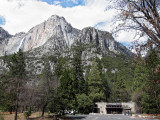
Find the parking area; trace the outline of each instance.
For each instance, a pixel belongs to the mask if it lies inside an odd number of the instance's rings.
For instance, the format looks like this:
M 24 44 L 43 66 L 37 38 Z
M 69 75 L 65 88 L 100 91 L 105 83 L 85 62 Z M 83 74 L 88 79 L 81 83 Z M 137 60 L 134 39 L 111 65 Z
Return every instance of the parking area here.
M 73 119 L 74 120 L 150 120 L 152 119 L 138 118 L 134 118 L 129 116 L 116 114 L 112 114 L 108 115 L 109 114 L 105 115 L 100 115 L 96 114 L 98 115 L 70 115 L 69 117 Z M 153 119 L 156 120 L 160 120 L 158 119 Z

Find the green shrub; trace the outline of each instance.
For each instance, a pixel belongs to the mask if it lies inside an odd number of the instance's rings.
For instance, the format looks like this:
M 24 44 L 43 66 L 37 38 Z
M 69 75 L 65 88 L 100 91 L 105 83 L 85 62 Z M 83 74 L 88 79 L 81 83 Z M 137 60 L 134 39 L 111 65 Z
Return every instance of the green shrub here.
M 24 116 L 27 120 L 29 117 L 30 115 L 31 117 L 31 110 L 30 109 L 24 113 Z

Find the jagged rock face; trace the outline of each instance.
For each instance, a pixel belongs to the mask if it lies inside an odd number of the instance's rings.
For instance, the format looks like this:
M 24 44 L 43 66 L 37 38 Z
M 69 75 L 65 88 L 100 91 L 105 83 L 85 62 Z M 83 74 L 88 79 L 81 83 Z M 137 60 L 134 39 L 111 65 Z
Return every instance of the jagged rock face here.
M 2 41 L 3 40 L 7 38 L 12 36 L 11 35 L 1 27 L 0 28 L 0 44 Z
M 77 38 L 77 32 L 78 34 L 79 30 L 72 28 L 72 26 L 68 23 L 66 21 L 63 17 L 55 16 L 53 16 L 46 21 L 41 24 L 38 25 L 34 27 L 27 33 L 23 39 L 24 39 L 21 48 L 23 51 L 27 51 L 41 46 L 45 44 L 47 41 L 52 39 L 54 40 L 54 42 L 53 44 L 57 45 L 58 42 L 53 39 L 55 38 L 60 38 L 63 40 L 61 41 L 64 45 L 70 46 L 73 42 L 75 38 L 76 36 Z
M 67 50 L 68 48 L 69 50 L 69 48 L 64 38 L 60 37 L 54 37 L 56 36 L 52 37 L 43 45 L 39 47 L 28 51 L 27 54 L 29 57 L 39 57 L 39 58 L 43 56 L 41 55 L 45 55 L 49 56 L 54 55 L 57 53 L 63 54 L 63 52 Z
M 116 54 L 120 54 L 121 53 L 126 55 L 130 57 L 134 56 L 133 55 L 133 53 L 120 43 L 114 40 L 114 39 L 111 34 L 111 33 L 105 31 L 101 31 L 91 27 L 86 27 L 88 28 L 84 28 L 81 32 L 79 36 L 79 42 L 83 42 L 82 43 L 91 45 L 91 44 L 95 45 L 94 51 L 98 51 L 98 49 L 101 51 L 99 55 L 100 55 L 99 57 L 103 55 L 107 55 L 109 51 L 111 51 Z M 89 53 L 89 52 L 85 54 L 92 54 L 93 57 L 93 52 Z M 90 55 L 86 55 L 86 57 L 88 56 Z
M 8 37 L 3 40 L 0 45 L 0 56 L 2 56 L 6 54 L 11 54 L 18 51 L 22 44 L 22 40 L 20 40 L 24 37 L 25 33 L 17 33 L 17 34 L 11 37 Z
M 83 54 L 89 57 L 95 55 L 92 53 L 98 49 L 102 52 L 101 53 L 100 56 L 104 54 L 108 54 L 109 51 L 111 51 L 115 53 L 115 54 L 119 54 L 122 53 L 131 56 L 133 55 L 128 49 L 121 44 L 115 41 L 110 33 L 103 31 L 101 31 L 91 27 L 85 28 L 83 30 L 79 30 L 72 27 L 63 17 L 58 17 L 60 16 L 53 15 L 46 21 L 36 26 L 29 30 L 30 31 L 25 34 L 26 33 L 19 33 L 11 37 L 5 37 L 9 35 L 7 34 L 0 38 L 6 38 L 0 44 L 0 56 L 2 56 L 7 53 L 7 54 L 11 54 L 18 51 L 19 47 L 20 48 L 24 51 L 28 51 L 30 57 L 31 56 L 40 57 L 43 55 L 52 55 L 58 52 L 62 54 L 74 44 L 78 41 L 85 44 L 90 44 L 95 45 L 91 50 L 91 52 L 85 51 Z
M 11 37 L 11 35 L 1 27 L 0 28 L 0 56 L 4 55 L 4 51 L 6 50 L 4 50 L 6 39 L 7 39 Z
M 18 33 L 10 38 L 6 39 L 5 41 L 4 52 L 7 54 L 12 54 L 18 51 L 21 46 L 23 41 L 22 40 L 22 39 L 25 35 L 25 33 L 21 32 L 22 33 Z
M 81 32 L 80 37 L 80 41 L 84 43 L 91 44 L 95 44 L 96 46 L 97 47 L 101 49 L 101 50 L 104 54 L 107 53 L 108 50 L 112 51 L 116 53 L 120 52 L 116 50 L 115 46 L 115 42 L 116 42 L 113 38 L 110 33 L 102 31 L 97 30 L 97 29 L 90 27 L 87 28 L 84 28 Z

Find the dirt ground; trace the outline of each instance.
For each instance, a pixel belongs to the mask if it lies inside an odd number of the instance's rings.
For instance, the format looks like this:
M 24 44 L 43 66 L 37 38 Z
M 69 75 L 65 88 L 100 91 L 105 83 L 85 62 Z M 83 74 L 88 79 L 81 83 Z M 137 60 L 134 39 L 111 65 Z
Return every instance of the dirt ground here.
M 35 112 L 37 113 L 32 113 L 28 120 L 54 120 L 54 118 L 50 116 L 54 116 L 52 115 L 47 113 L 46 112 L 43 119 L 41 116 L 41 112 Z M 14 113 L 10 114 L 6 112 L 5 112 L 1 113 L 1 114 L 4 119 L 5 120 L 14 120 Z M 25 116 L 24 118 L 24 113 L 19 113 L 18 116 L 18 120 L 26 120 Z

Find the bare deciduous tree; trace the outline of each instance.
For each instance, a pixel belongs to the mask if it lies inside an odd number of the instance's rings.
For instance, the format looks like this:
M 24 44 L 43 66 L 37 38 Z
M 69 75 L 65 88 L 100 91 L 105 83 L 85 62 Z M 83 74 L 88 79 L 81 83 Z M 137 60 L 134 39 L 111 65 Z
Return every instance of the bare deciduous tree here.
M 119 11 L 119 15 L 117 16 L 116 17 L 116 24 L 118 21 L 118 24 L 113 31 L 116 32 L 118 32 L 122 30 L 126 30 L 130 31 L 131 30 L 135 30 L 136 32 L 136 36 L 142 37 L 147 36 L 148 38 L 146 41 L 146 42 L 141 43 L 134 46 L 136 48 L 138 48 L 138 50 L 142 50 L 143 48 L 147 48 L 151 45 L 154 45 L 160 48 L 160 0 L 112 0 L 113 6 L 115 8 Z M 138 40 L 134 42 L 134 44 L 139 43 L 139 39 L 136 39 Z

